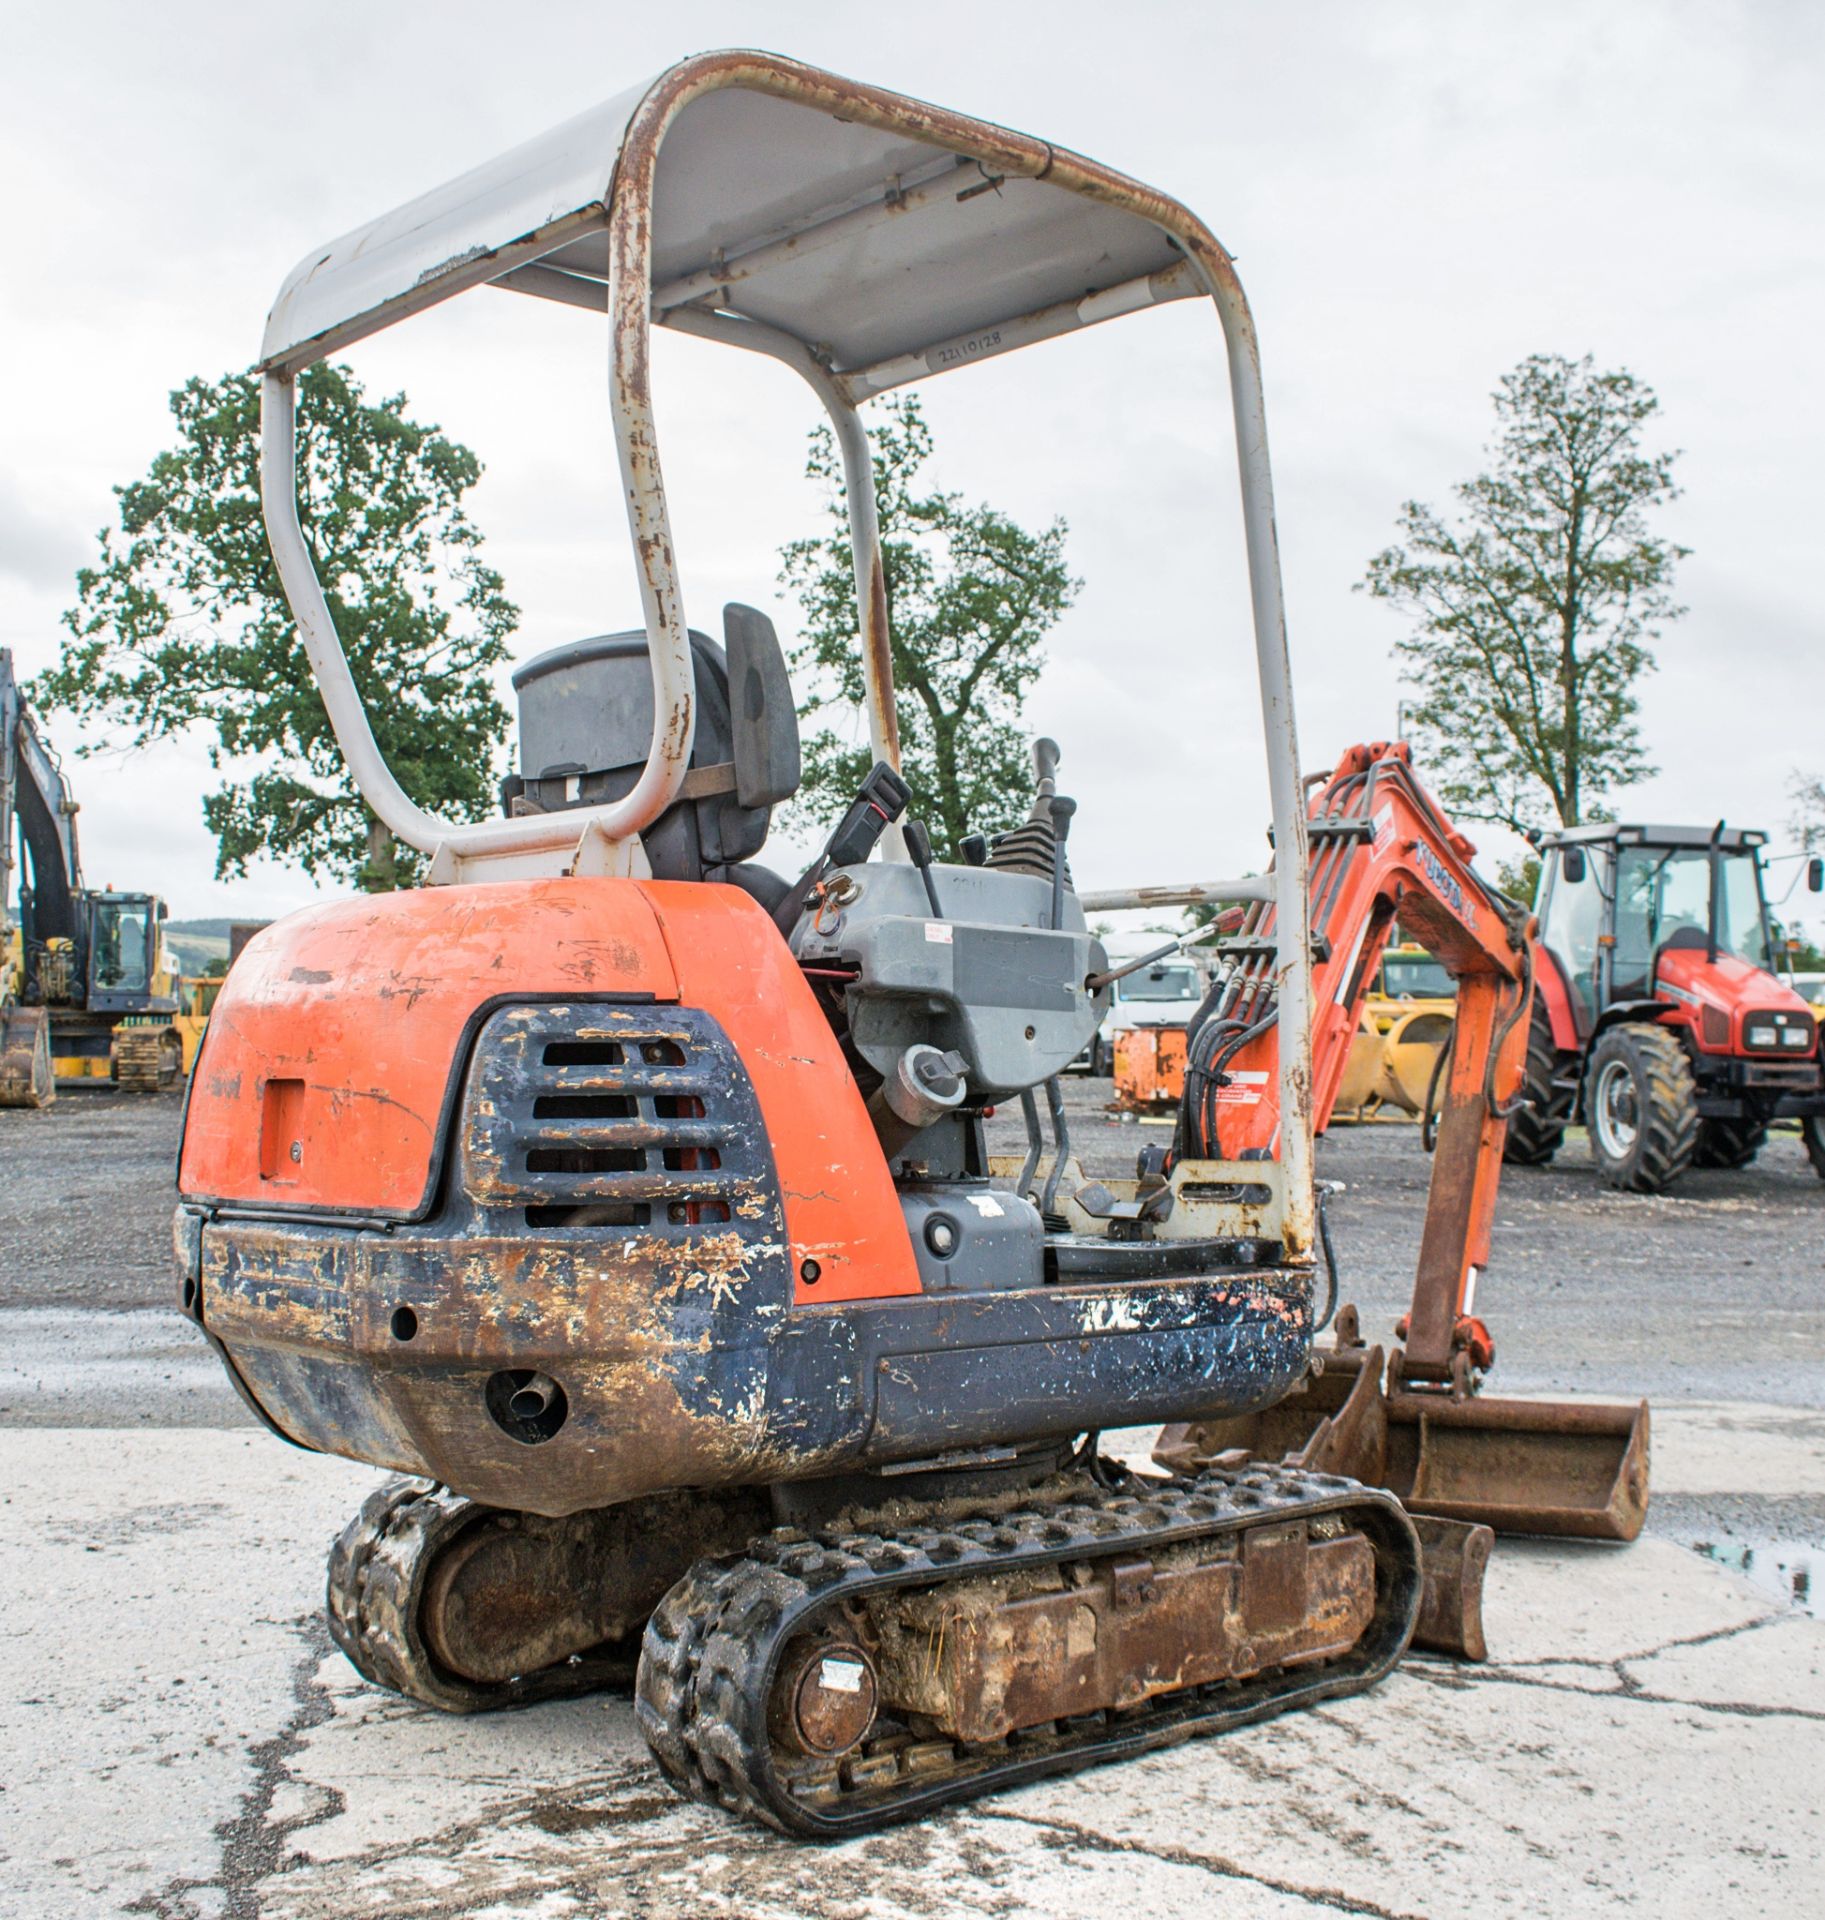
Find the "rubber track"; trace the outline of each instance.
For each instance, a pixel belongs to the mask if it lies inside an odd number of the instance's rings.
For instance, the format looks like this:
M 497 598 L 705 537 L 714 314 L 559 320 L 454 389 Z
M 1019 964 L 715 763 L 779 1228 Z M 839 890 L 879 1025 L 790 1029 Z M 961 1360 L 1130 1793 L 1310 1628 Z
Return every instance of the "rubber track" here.
M 1661 1193 L 1691 1166 L 1699 1136 L 1696 1085 L 1689 1059 L 1679 1039 L 1665 1028 L 1646 1022 L 1632 1022 L 1601 1035 L 1600 1042 L 1617 1035 L 1639 1050 L 1648 1096 L 1641 1112 L 1637 1148 L 1625 1170 L 1608 1166 L 1597 1152 L 1595 1130 L 1591 1134 L 1593 1156 L 1604 1181 L 1624 1191 Z
M 754 1542 L 742 1558 L 701 1562 L 667 1594 L 647 1625 L 634 1699 L 639 1725 L 663 1771 L 685 1795 L 790 1833 L 832 1839 L 920 1815 L 944 1803 L 1126 1757 L 1370 1687 L 1398 1662 L 1410 1640 L 1420 1587 L 1417 1541 L 1393 1496 L 1335 1477 L 1253 1465 L 1246 1470 L 1073 1496 L 987 1519 L 866 1534 L 777 1531 Z M 943 1738 L 872 1742 L 839 1763 L 795 1762 L 797 1791 L 776 1770 L 767 1729 L 767 1700 L 780 1656 L 808 1618 L 865 1591 L 965 1578 L 1140 1549 L 1326 1512 L 1369 1534 L 1379 1567 L 1376 1617 L 1355 1651 L 1325 1666 L 1277 1670 L 1251 1680 L 1191 1688 L 1134 1708 L 1085 1714 L 973 1750 Z
M 1573 1090 L 1555 1085 L 1561 1071 L 1560 1056 L 1553 1039 L 1550 1018 L 1537 1000 L 1532 1013 L 1521 1090 L 1529 1102 L 1508 1119 L 1503 1158 L 1508 1164 L 1537 1165 L 1550 1162 L 1561 1143 L 1572 1113 Z
M 156 1029 L 116 1029 L 113 1040 L 115 1082 L 119 1090 L 133 1092 L 155 1092 L 159 1089 L 162 1039 Z
M 331 1548 L 325 1606 L 332 1637 L 357 1670 L 371 1682 L 447 1712 L 460 1713 L 498 1709 L 587 1693 L 631 1678 L 632 1653 L 618 1652 L 573 1659 L 507 1682 L 483 1685 L 452 1675 L 439 1665 L 419 1632 L 418 1621 L 426 1577 L 438 1553 L 472 1525 L 484 1524 L 498 1512 L 421 1479 L 393 1480 L 370 1496 Z

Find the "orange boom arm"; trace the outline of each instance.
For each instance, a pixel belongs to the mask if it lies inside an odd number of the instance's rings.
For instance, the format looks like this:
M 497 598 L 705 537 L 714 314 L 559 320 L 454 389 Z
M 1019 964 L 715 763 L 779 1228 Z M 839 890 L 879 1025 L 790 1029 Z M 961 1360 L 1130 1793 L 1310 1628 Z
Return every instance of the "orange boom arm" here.
M 1397 921 L 1457 977 L 1458 1007 L 1409 1331 L 1406 1361 L 1409 1377 L 1444 1379 L 1459 1348 L 1488 1354 L 1488 1335 L 1470 1316 L 1478 1274 L 1487 1261 L 1508 1111 L 1522 1072 L 1532 987 L 1531 924 L 1479 878 L 1469 864 L 1475 847 L 1452 826 L 1413 773 L 1405 742 L 1353 747 L 1324 780 L 1309 809 L 1311 923 L 1314 941 L 1313 1030 L 1314 1121 L 1320 1131 L 1328 1124 L 1366 995 Z M 1274 907 L 1253 906 L 1240 934 L 1221 945 L 1234 968 L 1212 1013 L 1193 1037 L 1186 1068 L 1184 1152 L 1211 1159 L 1257 1159 L 1273 1152 L 1280 1123 L 1276 1090 L 1278 964 Z

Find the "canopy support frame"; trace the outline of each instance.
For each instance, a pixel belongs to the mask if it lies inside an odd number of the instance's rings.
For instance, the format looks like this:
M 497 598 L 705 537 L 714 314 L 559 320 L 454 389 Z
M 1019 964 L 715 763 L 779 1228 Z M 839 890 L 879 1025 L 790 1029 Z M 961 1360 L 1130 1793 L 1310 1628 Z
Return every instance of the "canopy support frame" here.
M 610 408 L 649 645 L 656 723 L 647 761 L 631 793 L 602 807 L 470 824 L 441 821 L 418 808 L 397 784 L 375 744 L 297 518 L 293 380 L 330 342 L 268 362 L 263 381 L 263 497 L 273 551 L 349 766 L 379 818 L 453 877 L 479 877 L 494 859 L 514 860 L 574 843 L 579 832 L 613 844 L 635 840 L 674 800 L 688 765 L 695 727 L 694 682 L 651 401 L 652 213 L 656 166 L 665 134 L 690 102 L 719 87 L 743 87 L 950 151 L 994 176 L 1038 179 L 1139 216 L 1170 237 L 1217 310 L 1226 344 L 1276 851 L 1274 886 L 1280 940 L 1277 964 L 1285 1257 L 1310 1262 L 1314 1229 L 1307 850 L 1258 345 L 1246 299 L 1225 250 L 1185 206 L 1095 162 L 1022 135 L 770 55 L 741 52 L 704 55 L 673 67 L 652 86 L 627 125 L 607 209 Z M 882 758 L 897 761 L 891 651 L 870 451 L 853 398 L 795 337 L 775 329 L 775 342 L 752 333 L 737 339 L 798 367 L 827 405 L 842 453 L 850 504 L 871 738 Z M 487 263 L 464 262 L 411 296 L 412 311 L 471 285 L 525 268 L 577 235 L 579 215 L 553 225 L 551 245 L 510 247 Z M 1079 325 L 1131 308 L 1092 293 L 1076 304 Z M 662 320 L 683 330 L 708 332 L 690 307 L 673 307 Z M 891 386 L 919 371 L 882 368 Z

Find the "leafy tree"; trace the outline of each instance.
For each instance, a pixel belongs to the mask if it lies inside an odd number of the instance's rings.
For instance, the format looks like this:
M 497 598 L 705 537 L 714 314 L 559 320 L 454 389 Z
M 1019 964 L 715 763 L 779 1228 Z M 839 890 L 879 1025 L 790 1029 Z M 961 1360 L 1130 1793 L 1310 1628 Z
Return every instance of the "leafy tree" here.
M 1659 407 L 1652 389 L 1625 370 L 1597 372 L 1592 361 L 1537 354 L 1503 377 L 1493 397 L 1498 426 L 1490 471 L 1455 487 L 1455 521 L 1416 501 L 1406 502 L 1397 521 L 1401 541 L 1373 558 L 1361 587 L 1413 617 L 1417 630 L 1397 647 L 1417 691 L 1413 732 L 1444 799 L 1460 813 L 1514 828 L 1578 824 L 1598 813 L 1604 794 L 1650 775 L 1637 722 L 1636 682 L 1654 664 L 1647 643 L 1683 611 L 1670 594 L 1675 564 L 1688 551 L 1651 533 L 1647 513 L 1677 497 L 1672 453 L 1644 453 L 1641 436 Z
M 1026 816 L 1033 780 L 1020 707 L 1042 669 L 1042 641 L 1081 585 L 1065 570 L 1063 520 L 1035 534 L 987 504 L 967 504 L 958 493 L 931 490 L 921 477 L 934 442 L 915 395 L 889 399 L 872 439 L 903 767 L 940 858 L 955 860 L 966 833 L 1003 831 Z M 820 824 L 840 816 L 870 764 L 862 722 L 864 685 L 845 491 L 839 455 L 828 427 L 814 429 L 805 472 L 825 486 L 831 530 L 783 549 L 781 580 L 797 592 L 805 618 L 793 665 L 812 670 L 801 714 L 826 722 L 805 741 L 801 805 Z
M 1512 861 L 1498 861 L 1496 871 L 1496 883 L 1501 891 L 1530 909 L 1536 897 L 1543 862 L 1538 854 L 1529 852 Z
M 179 443 L 156 457 L 143 480 L 117 489 L 120 527 L 101 531 L 98 564 L 81 570 L 62 660 L 33 684 L 34 699 L 112 732 L 88 752 L 210 730 L 210 761 L 225 777 L 202 805 L 217 844 L 217 877 L 238 876 L 261 854 L 381 891 L 411 880 L 418 868 L 363 804 L 339 751 L 267 546 L 259 495 L 259 379 L 246 372 L 211 383 L 194 378 L 171 397 Z M 508 726 L 490 674 L 503 660 L 519 613 L 480 556 L 481 537 L 462 504 L 483 470 L 473 452 L 407 416 L 403 394 L 371 403 L 347 368 L 317 364 L 299 382 L 298 441 L 301 523 L 379 745 L 407 793 L 427 809 L 474 820 L 494 806 L 495 755 Z

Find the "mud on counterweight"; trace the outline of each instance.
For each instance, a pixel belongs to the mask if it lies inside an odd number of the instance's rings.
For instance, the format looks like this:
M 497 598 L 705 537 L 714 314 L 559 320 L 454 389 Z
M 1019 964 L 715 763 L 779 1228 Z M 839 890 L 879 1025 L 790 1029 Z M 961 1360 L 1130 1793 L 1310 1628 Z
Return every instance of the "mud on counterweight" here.
M 928 1812 L 937 1805 L 1161 1747 L 1371 1687 L 1395 1664 L 1410 1641 L 1420 1595 L 1419 1544 L 1393 1497 L 1333 1476 L 1256 1466 L 1163 1482 L 1124 1477 L 1110 1490 L 1086 1484 L 987 1518 L 868 1531 L 775 1529 L 737 1559 L 701 1562 L 664 1599 L 646 1626 L 635 1705 L 648 1744 L 679 1791 L 794 1834 L 834 1839 Z M 1070 1713 L 1038 1683 L 1055 1716 L 1014 1726 L 1022 1675 L 1008 1671 L 1007 1642 L 1033 1652 L 1025 1682 L 1055 1666 L 1058 1652 L 1087 1653 L 1091 1633 L 1073 1650 L 1059 1604 L 1080 1599 L 1129 1665 L 1099 1677 L 1110 1697 Z M 1261 1614 L 1247 1600 L 1251 1559 L 1259 1559 L 1266 1600 Z M 1229 1579 L 1229 1605 L 1208 1605 L 1214 1582 Z M 970 1635 L 971 1603 L 990 1629 Z M 982 1727 L 1007 1727 L 991 1739 L 966 1737 Z M 1016 1622 L 1021 1605 L 1046 1617 Z

